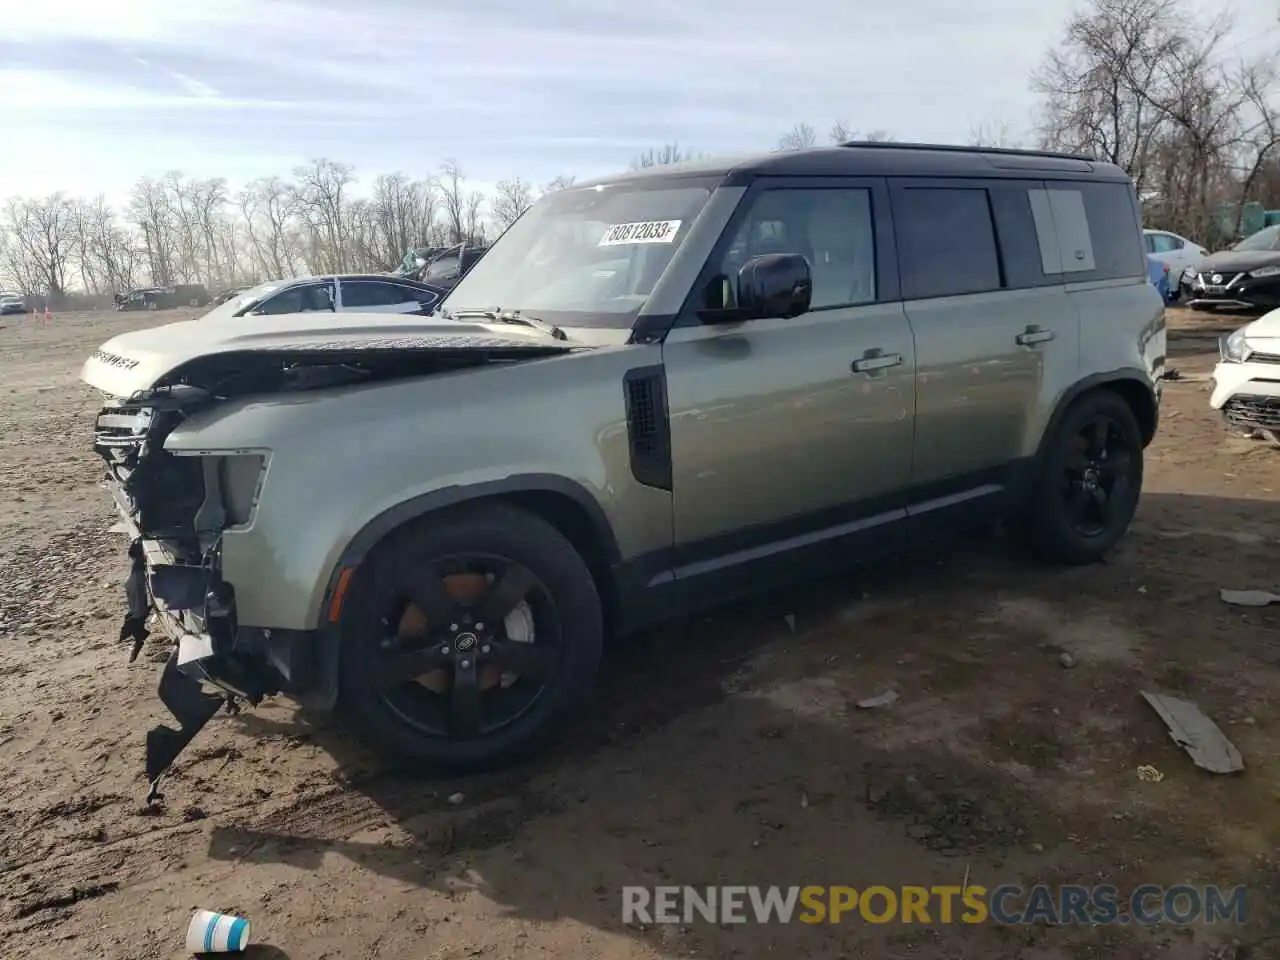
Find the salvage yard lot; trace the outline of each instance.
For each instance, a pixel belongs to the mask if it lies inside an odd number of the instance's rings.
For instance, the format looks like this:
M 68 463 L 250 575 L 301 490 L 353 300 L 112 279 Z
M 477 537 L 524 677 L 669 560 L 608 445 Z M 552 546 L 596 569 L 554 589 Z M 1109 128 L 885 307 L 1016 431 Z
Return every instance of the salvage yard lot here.
M 155 816 L 142 813 L 142 734 L 167 716 L 153 694 L 166 647 L 155 637 L 135 665 L 115 640 L 122 611 L 123 554 L 88 445 L 96 398 L 75 379 L 82 359 L 112 334 L 187 315 L 136 318 L 107 313 L 0 321 L 4 356 L 0 400 L 0 887 L 4 957 L 179 958 L 191 909 L 237 910 L 252 919 L 260 958 L 492 958 L 835 957 L 1235 958 L 1271 956 L 1280 869 L 1268 856 L 1280 838 L 1280 610 L 1226 607 L 1218 589 L 1280 587 L 1274 544 L 1280 531 L 1280 449 L 1226 435 L 1206 403 L 1216 336 L 1236 322 L 1170 311 L 1170 362 L 1183 376 L 1167 385 L 1160 433 L 1148 456 L 1144 498 L 1132 531 L 1108 564 L 1062 571 L 1019 563 L 1000 541 L 974 541 L 778 594 L 660 632 L 610 657 L 593 714 L 546 756 L 505 773 L 440 782 L 386 771 L 336 730 L 299 717 L 285 701 L 214 719 L 164 783 L 168 805 Z M 1247 884 L 1251 890 L 1246 927 L 1000 927 L 843 924 L 626 928 L 620 922 L 621 886 L 672 884 L 956 884 L 973 883 Z M 1138 693 L 1146 688 L 1193 698 L 1242 751 L 1245 772 L 1217 778 L 1194 767 Z M 893 687 L 901 697 L 887 708 L 860 711 L 855 703 Z M 1159 783 L 1137 778 L 1144 763 L 1165 774 Z

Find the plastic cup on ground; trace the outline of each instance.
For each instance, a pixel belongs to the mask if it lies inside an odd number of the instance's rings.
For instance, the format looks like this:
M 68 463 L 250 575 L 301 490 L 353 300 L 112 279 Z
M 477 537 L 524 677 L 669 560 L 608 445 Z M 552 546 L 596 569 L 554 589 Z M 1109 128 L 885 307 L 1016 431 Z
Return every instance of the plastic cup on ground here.
M 192 917 L 187 931 L 186 948 L 193 953 L 230 953 L 244 951 L 250 943 L 251 922 L 245 918 L 201 909 Z

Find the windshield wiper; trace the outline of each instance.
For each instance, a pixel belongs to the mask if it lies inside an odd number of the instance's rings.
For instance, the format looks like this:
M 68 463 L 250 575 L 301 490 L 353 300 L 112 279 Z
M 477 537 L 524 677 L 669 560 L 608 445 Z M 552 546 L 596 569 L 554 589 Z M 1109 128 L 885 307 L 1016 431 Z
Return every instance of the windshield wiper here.
M 492 322 L 521 324 L 532 327 L 546 333 L 555 339 L 563 341 L 569 339 L 564 331 L 555 325 L 531 316 L 523 316 L 519 310 L 504 311 L 500 308 L 492 309 L 472 309 L 464 308 L 454 311 L 442 310 L 441 315 L 448 319 L 482 318 Z

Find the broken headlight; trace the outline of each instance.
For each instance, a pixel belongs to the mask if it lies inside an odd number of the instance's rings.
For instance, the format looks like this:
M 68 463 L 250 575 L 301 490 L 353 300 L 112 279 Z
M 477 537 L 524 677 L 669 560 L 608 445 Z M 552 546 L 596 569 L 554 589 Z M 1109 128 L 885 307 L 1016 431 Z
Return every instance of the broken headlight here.
M 218 456 L 217 476 L 226 526 L 241 526 L 250 523 L 257 505 L 266 468 L 266 456 L 258 452 Z

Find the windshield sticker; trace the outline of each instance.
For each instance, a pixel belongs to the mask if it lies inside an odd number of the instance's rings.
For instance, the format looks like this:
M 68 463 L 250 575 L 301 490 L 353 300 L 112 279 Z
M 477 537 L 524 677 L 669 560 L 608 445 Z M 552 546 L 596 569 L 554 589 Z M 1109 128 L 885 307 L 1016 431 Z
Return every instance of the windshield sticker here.
M 609 226 L 597 246 L 608 246 L 647 243 L 661 243 L 668 244 L 673 242 L 681 226 L 682 220 L 655 221 L 623 223 Z

